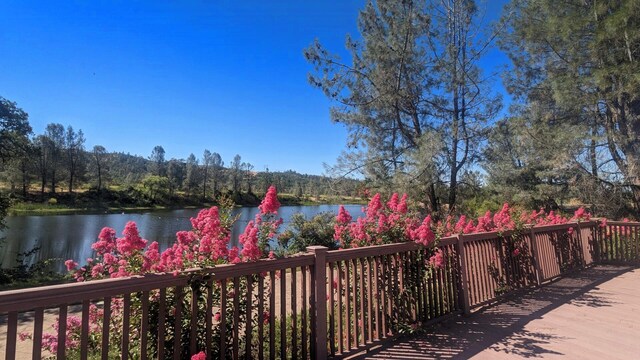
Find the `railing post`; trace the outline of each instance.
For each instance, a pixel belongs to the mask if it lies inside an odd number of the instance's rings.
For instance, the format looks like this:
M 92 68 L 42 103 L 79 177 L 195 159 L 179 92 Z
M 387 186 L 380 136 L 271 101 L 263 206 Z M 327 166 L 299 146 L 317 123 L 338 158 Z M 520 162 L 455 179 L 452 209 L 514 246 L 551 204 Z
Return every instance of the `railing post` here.
M 312 309 L 315 317 L 315 339 L 314 353 L 312 358 L 317 359 L 326 359 L 328 355 L 327 350 L 327 310 L 326 287 L 326 254 L 329 248 L 322 246 L 308 246 L 307 251 L 314 254 L 315 258 L 314 265 L 314 276 L 313 283 L 315 287 L 315 309 Z
M 460 276 L 459 293 L 460 291 L 462 302 L 462 307 L 465 314 L 470 314 L 470 304 L 469 289 L 469 285 L 466 268 L 466 259 L 464 247 L 463 235 L 460 234 L 456 235 L 457 240 L 456 244 L 457 248 L 457 252 L 459 260 Z
M 536 279 L 536 283 L 539 287 L 542 282 L 542 273 L 539 254 L 538 251 L 537 241 L 535 235 L 535 226 L 531 224 L 529 235 L 530 236 L 531 252 L 534 268 Z
M 587 265 L 586 260 L 587 257 L 585 253 L 585 248 L 583 240 L 581 222 L 578 220 L 576 224 L 577 242 L 579 246 L 581 259 L 580 258 L 581 266 L 581 267 L 585 267 Z
M 600 230 L 601 228 L 601 220 L 592 221 L 591 229 L 594 258 L 594 263 L 600 263 L 601 259 L 600 244 L 601 238 L 601 234 Z

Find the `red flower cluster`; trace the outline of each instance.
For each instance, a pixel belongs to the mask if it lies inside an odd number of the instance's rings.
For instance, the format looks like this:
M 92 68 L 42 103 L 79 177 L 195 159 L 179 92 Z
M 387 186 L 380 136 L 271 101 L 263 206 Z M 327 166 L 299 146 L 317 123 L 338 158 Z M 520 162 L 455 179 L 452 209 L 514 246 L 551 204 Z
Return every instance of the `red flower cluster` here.
M 352 218 L 350 214 L 341 206 L 334 226 L 334 239 L 339 242 L 341 247 L 357 247 L 397 242 L 408 241 L 415 221 L 408 213 L 406 202 L 407 198 L 405 193 L 400 200 L 397 194 L 393 194 L 386 204 L 382 203 L 380 194 L 376 194 L 371 200 L 366 208 L 363 208 L 364 218 L 360 217 L 354 222 L 351 222 Z
M 268 189 L 266 194 L 259 208 L 262 214 L 276 214 L 281 205 L 277 198 L 277 192 L 275 186 L 271 185 Z
M 264 198 L 259 207 L 260 213 L 256 214 L 255 220 L 249 222 L 244 231 L 239 238 L 239 243 L 242 245 L 241 256 L 242 261 L 254 261 L 261 258 L 267 257 L 271 259 L 275 258 L 275 254 L 269 249 L 269 244 L 272 239 L 278 232 L 279 226 L 283 223 L 283 219 L 276 217 L 281 204 L 277 199 L 277 194 L 276 189 L 272 184 L 269 188 Z

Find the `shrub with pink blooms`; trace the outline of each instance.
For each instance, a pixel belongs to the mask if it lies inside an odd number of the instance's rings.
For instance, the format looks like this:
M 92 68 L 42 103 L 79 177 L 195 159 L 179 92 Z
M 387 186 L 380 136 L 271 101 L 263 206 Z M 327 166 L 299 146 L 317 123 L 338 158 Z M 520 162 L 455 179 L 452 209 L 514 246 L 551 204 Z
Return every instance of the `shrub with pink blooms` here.
M 417 224 L 415 218 L 408 211 L 406 193 L 400 198 L 395 192 L 391 197 L 388 202 L 383 203 L 380 194 L 375 194 L 369 203 L 367 207 L 362 209 L 366 217 L 360 217 L 353 221 L 351 216 L 341 205 L 334 228 L 334 238 L 343 248 L 356 247 L 385 244 L 408 241 L 412 240 L 412 232 Z
M 233 203 L 223 200 L 221 206 L 202 210 L 191 220 L 192 230 L 177 232 L 175 243 L 161 253 L 157 242 L 149 242 L 141 237 L 134 221 L 127 223 L 121 237 L 117 237 L 116 229 L 104 228 L 98 236 L 98 240 L 91 246 L 96 255 L 81 267 L 71 259 L 64 263 L 76 281 L 87 281 L 95 279 L 123 277 L 148 273 L 169 272 L 179 275 L 184 270 L 210 267 L 220 264 L 252 261 L 273 256 L 267 245 L 275 236 L 282 221 L 277 215 L 279 204 L 275 187 L 271 187 L 260 207 L 260 212 L 245 230 L 240 239 L 241 248 L 229 247 L 232 226 L 237 219 L 231 215 Z M 181 301 L 183 327 L 188 328 L 192 317 L 197 317 L 199 323 L 204 323 L 206 314 L 203 298 L 208 290 L 207 283 L 194 277 L 189 288 L 177 293 L 175 288 L 167 289 L 165 301 L 168 308 L 174 308 Z M 111 299 L 111 330 L 109 343 L 113 353 L 117 353 L 123 336 L 118 331 L 122 330 L 123 298 Z M 149 304 L 149 356 L 157 357 L 157 317 L 159 309 L 159 291 L 152 291 L 146 300 Z M 90 330 L 91 348 L 99 352 L 102 341 L 103 311 L 100 302 L 90 306 Z M 68 356 L 74 357 L 80 337 L 80 327 L 78 319 L 70 316 L 67 321 L 66 340 L 68 347 Z M 130 325 L 132 330 L 141 328 L 142 293 L 133 293 L 130 299 Z M 53 355 L 57 349 L 57 334 L 45 332 L 43 336 L 43 350 Z M 181 358 L 201 358 L 203 353 L 189 354 L 190 339 L 182 337 Z M 140 333 L 136 330 L 129 333 L 130 348 L 140 347 Z M 168 312 L 165 319 L 165 327 L 172 327 L 178 314 Z M 198 348 L 204 348 L 205 331 L 200 328 L 197 333 Z M 220 343 L 221 330 L 219 326 L 215 328 L 211 336 Z M 213 298 L 220 300 L 221 284 L 215 284 Z M 173 346 L 167 346 L 165 352 L 166 358 L 173 358 Z M 225 333 L 231 333 L 232 318 L 227 318 Z M 246 278 L 241 278 L 239 291 L 246 291 Z M 173 343 L 173 332 L 168 332 L 165 341 L 169 344 Z M 197 313 L 191 313 L 191 304 L 195 300 L 198 304 Z M 219 324 L 221 318 L 218 312 L 213 318 L 214 323 Z M 232 316 L 232 304 L 228 303 L 227 316 Z M 212 358 L 224 357 L 229 354 L 213 353 Z M 241 320 L 246 323 L 246 311 L 242 311 Z M 234 284 L 227 284 L 227 292 L 232 291 Z M 247 307 L 245 298 L 239 306 Z M 267 297 L 270 293 L 266 292 L 257 296 Z M 23 334 L 22 339 L 28 339 L 30 334 Z M 230 341 L 226 349 L 233 348 Z
M 339 248 L 351 248 L 411 241 L 421 245 L 410 264 L 394 263 L 395 271 L 413 274 L 406 281 L 405 288 L 394 294 L 400 302 L 412 303 L 419 294 L 414 293 L 420 286 L 412 286 L 411 282 L 451 270 L 452 256 L 438 247 L 439 240 L 451 236 L 484 232 L 495 232 L 501 241 L 495 241 L 496 251 L 501 255 L 490 265 L 489 272 L 504 292 L 530 282 L 529 278 L 504 274 L 530 274 L 531 257 L 523 235 L 529 225 L 534 226 L 589 221 L 592 216 L 581 207 L 570 218 L 551 212 L 538 211 L 528 212 L 517 211 L 505 203 L 497 213 L 487 212 L 476 219 L 462 215 L 437 219 L 429 215 L 425 216 L 409 211 L 407 196 L 393 193 L 386 202 L 376 193 L 363 210 L 364 216 L 354 218 L 342 205 L 332 223 L 327 223 L 327 235 L 331 235 Z M 167 249 L 160 251 L 159 244 L 142 238 L 134 222 L 128 222 L 119 237 L 115 229 L 103 228 L 92 248 L 96 254 L 82 266 L 71 260 L 64 263 L 77 281 L 123 277 L 153 273 L 171 273 L 178 275 L 188 269 L 201 269 L 223 264 L 246 262 L 275 257 L 274 245 L 283 221 L 278 214 L 280 207 L 275 186 L 271 186 L 259 207 L 259 213 L 249 222 L 240 236 L 238 247 L 231 247 L 231 228 L 237 219 L 231 215 L 232 204 L 225 202 L 220 206 L 202 210 L 191 221 L 191 230 L 177 232 L 175 242 Z M 188 288 L 180 292 L 175 289 L 167 289 L 165 301 L 169 309 L 181 308 L 182 314 L 168 313 L 165 319 L 167 326 L 172 326 L 179 315 L 186 330 L 194 317 L 200 324 L 211 320 L 214 325 L 212 336 L 215 344 L 220 344 L 223 329 L 228 334 L 232 334 L 233 314 L 231 302 L 227 302 L 227 311 L 219 312 L 222 287 L 226 286 L 227 292 L 236 291 L 234 284 L 214 284 L 211 288 L 205 278 L 199 278 L 195 272 Z M 151 291 L 145 299 L 141 293 L 130 294 L 131 329 L 140 329 L 142 320 L 140 315 L 143 302 L 149 303 L 149 355 L 157 356 L 157 339 L 159 304 L 159 291 Z M 247 321 L 258 324 L 269 320 L 268 314 L 247 313 L 247 307 L 261 299 L 263 303 L 270 294 L 268 288 L 264 293 L 240 300 L 239 321 L 245 325 Z M 104 308 L 102 303 L 95 303 L 89 308 L 91 344 L 101 344 Z M 80 338 L 79 322 L 73 317 L 67 317 L 66 340 L 68 349 L 73 349 Z M 122 329 L 123 298 L 114 298 L 110 304 L 112 328 Z M 197 359 L 206 357 L 204 352 L 190 353 L 190 338 L 184 330 L 178 357 Z M 43 348 L 51 354 L 55 353 L 57 342 L 53 333 L 43 335 Z M 210 290 L 217 310 L 207 319 L 204 299 Z M 117 350 L 123 337 L 115 330 L 109 337 L 110 346 Z M 204 348 L 205 330 L 199 328 L 196 333 L 198 351 Z M 140 346 L 140 332 L 131 331 L 129 340 L 132 348 Z M 240 293 L 247 293 L 247 277 L 241 277 L 237 286 Z M 397 323 L 398 329 L 411 332 L 416 324 Z M 345 290 L 332 285 L 330 297 Z M 557 236 L 575 237 L 573 228 Z M 211 358 L 222 358 L 230 354 L 217 353 L 215 348 Z M 173 357 L 173 346 L 167 346 L 166 357 Z M 172 332 L 167 332 L 167 344 L 173 344 Z M 256 274 L 251 280 L 255 283 L 264 275 Z M 223 340 L 228 342 L 227 351 L 232 348 L 231 337 Z M 193 314 L 191 304 L 195 302 L 198 306 Z M 338 268 L 344 278 L 346 269 Z M 223 319 L 226 329 L 219 328 Z

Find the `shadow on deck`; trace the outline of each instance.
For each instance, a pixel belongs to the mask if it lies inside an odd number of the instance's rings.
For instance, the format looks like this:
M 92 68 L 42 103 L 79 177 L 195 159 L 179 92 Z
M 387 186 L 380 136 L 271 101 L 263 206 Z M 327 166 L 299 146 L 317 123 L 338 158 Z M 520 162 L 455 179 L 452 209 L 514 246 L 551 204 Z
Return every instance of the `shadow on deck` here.
M 597 266 L 570 275 L 526 293 L 521 293 L 510 299 L 467 316 L 454 317 L 430 328 L 418 335 L 401 338 L 355 356 L 351 359 L 458 359 L 543 358 L 558 357 L 588 359 L 637 359 L 640 354 L 640 269 L 627 266 Z

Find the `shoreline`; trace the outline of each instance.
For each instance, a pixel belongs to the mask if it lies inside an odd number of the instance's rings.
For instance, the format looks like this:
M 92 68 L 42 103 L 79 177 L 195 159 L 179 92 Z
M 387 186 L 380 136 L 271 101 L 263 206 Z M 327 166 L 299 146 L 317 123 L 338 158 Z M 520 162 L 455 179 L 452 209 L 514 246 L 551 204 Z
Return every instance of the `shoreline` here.
M 8 210 L 8 216 L 32 216 L 65 215 L 94 215 L 103 214 L 132 213 L 179 210 L 182 209 L 195 209 L 206 208 L 218 205 L 214 203 L 205 203 L 197 205 L 186 205 L 168 206 L 164 205 L 146 206 L 108 207 L 89 207 L 85 208 L 79 207 L 68 207 L 50 206 L 42 203 L 40 207 L 31 207 L 37 204 L 33 203 L 27 203 L 30 208 L 10 207 Z M 353 199 L 341 199 L 337 201 L 290 201 L 286 200 L 282 201 L 282 206 L 310 206 L 333 205 L 366 205 L 366 202 Z M 233 206 L 237 208 L 246 207 L 255 207 L 258 205 L 240 204 Z

